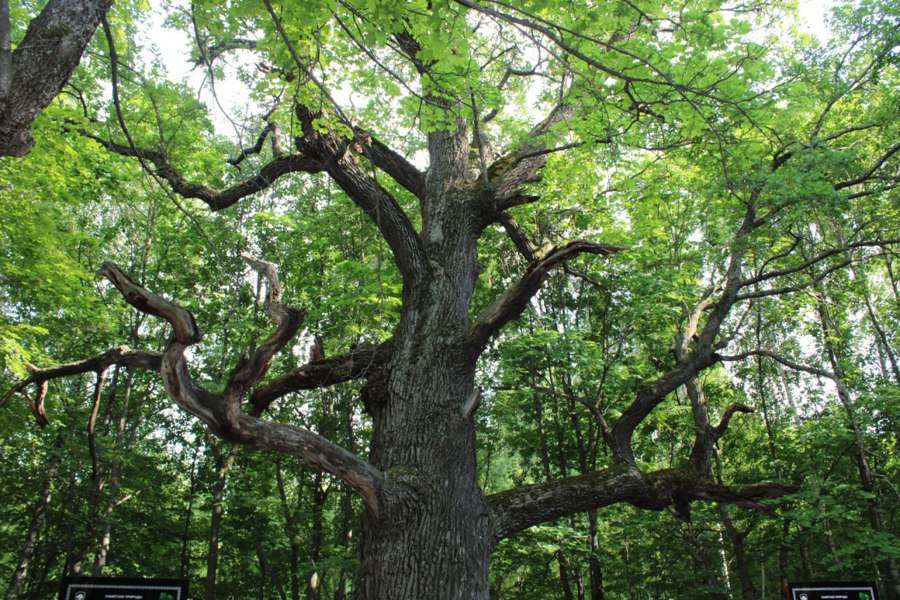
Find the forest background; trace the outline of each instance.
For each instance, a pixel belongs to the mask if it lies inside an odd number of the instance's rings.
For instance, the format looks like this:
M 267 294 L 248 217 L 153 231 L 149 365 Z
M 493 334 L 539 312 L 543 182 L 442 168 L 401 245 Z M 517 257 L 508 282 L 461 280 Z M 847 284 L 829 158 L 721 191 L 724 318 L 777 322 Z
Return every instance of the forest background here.
M 267 359 L 256 389 L 273 390 L 283 373 L 303 373 L 264 406 L 271 420 L 296 425 L 378 465 L 379 413 L 367 369 L 408 323 L 415 270 L 381 211 L 397 208 L 432 253 L 426 168 L 433 179 L 444 163 L 435 146 L 464 122 L 465 168 L 456 187 L 491 190 L 498 210 L 477 234 L 477 273 L 463 319 L 480 346 L 462 412 L 477 435 L 473 479 L 486 498 L 533 484 L 578 481 L 628 463 L 643 475 L 691 466 L 703 477 L 657 502 L 630 496 L 554 508 L 553 518 L 533 517 L 491 548 L 489 590 L 491 598 L 780 599 L 787 580 L 877 580 L 884 598 L 897 600 L 900 498 L 900 301 L 900 161 L 900 5 L 894 0 L 834 4 L 826 39 L 798 30 L 793 6 L 779 2 L 416 2 L 346 1 L 165 4 L 166 26 L 185 32 L 195 85 L 169 79 L 153 48 L 146 2 L 115 2 L 60 96 L 33 122 L 34 147 L 26 156 L 0 158 L 0 574 L 9 600 L 53 598 L 63 573 L 189 578 L 193 598 L 349 598 L 366 587 L 360 540 L 371 491 L 302 456 L 247 449 L 248 439 L 177 409 L 159 372 L 159 351 L 173 346 L 170 326 L 128 303 L 105 263 L 113 262 L 136 283 L 189 309 L 206 334 L 188 357 L 197 383 L 226 397 L 242 365 L 271 341 L 274 281 L 256 257 L 276 265 L 285 304 L 305 310 L 304 325 Z M 373 203 L 329 169 L 346 158 L 395 200 Z M 46 3 L 10 2 L 12 49 Z M 344 140 L 330 164 L 314 140 Z M 640 398 L 674 380 L 644 411 Z M 617 434 L 639 412 L 624 448 Z

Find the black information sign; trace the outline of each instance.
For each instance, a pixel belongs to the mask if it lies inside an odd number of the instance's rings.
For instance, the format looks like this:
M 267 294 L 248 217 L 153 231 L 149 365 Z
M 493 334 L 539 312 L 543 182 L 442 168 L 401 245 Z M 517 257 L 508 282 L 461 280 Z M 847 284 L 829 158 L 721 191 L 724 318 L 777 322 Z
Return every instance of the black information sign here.
M 878 600 L 876 585 L 870 583 L 822 582 L 814 583 L 789 583 L 789 600 Z
M 110 577 L 64 577 L 62 584 L 59 600 L 185 600 L 187 596 L 187 581 L 175 579 L 122 578 Z

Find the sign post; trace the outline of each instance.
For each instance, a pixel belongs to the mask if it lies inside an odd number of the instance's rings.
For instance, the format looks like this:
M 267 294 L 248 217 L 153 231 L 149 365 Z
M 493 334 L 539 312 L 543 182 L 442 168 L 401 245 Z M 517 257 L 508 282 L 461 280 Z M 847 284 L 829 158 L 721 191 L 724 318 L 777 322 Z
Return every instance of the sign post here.
M 127 578 L 109 577 L 82 577 L 63 577 L 59 600 L 186 600 L 187 594 L 187 580 L 173 579 Z
M 788 588 L 788 600 L 878 600 L 877 588 L 874 584 L 868 583 L 826 582 L 815 582 L 813 583 L 789 583 Z

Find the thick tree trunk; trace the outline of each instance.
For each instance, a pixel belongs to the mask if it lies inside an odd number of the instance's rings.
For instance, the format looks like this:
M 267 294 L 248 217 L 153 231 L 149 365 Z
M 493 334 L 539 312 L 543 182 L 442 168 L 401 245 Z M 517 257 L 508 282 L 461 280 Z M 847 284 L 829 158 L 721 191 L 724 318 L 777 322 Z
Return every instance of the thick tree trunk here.
M 30 131 L 32 121 L 59 93 L 74 71 L 103 16 L 114 0 L 51 0 L 30 24 L 24 38 L 10 54 L 8 2 L 0 2 L 0 156 L 22 156 L 30 150 L 34 142 Z
M 474 385 L 476 353 L 464 337 L 469 327 L 469 306 L 478 270 L 476 247 L 477 234 L 469 208 L 473 197 L 449 186 L 440 188 L 423 220 L 425 247 L 434 262 L 429 273 L 403 291 L 407 299 L 403 316 L 395 334 L 394 352 L 385 378 L 370 377 L 367 388 L 368 406 L 374 417 L 370 462 L 386 475 L 379 496 L 379 513 L 366 509 L 361 550 L 360 600 L 397 600 L 415 598 L 474 600 L 489 597 L 488 567 L 494 539 L 486 501 L 477 481 L 474 409 L 477 400 Z M 451 135 L 446 149 L 432 148 L 432 155 L 452 156 L 463 151 L 454 144 L 460 141 Z M 446 184 L 439 171 L 441 165 L 433 165 L 435 181 Z
M 360 160 L 342 136 L 324 133 L 315 123 L 321 115 L 300 104 L 294 107 L 303 135 L 295 141 L 303 156 L 302 170 L 325 172 L 370 217 L 388 245 L 403 280 L 402 315 L 391 340 L 371 350 L 354 351 L 342 359 L 318 361 L 259 387 L 275 354 L 284 348 L 302 326 L 306 312 L 281 305 L 282 291 L 274 264 L 245 257 L 245 262 L 270 280 L 265 309 L 279 327 L 268 339 L 238 361 L 222 392 L 208 391 L 191 378 L 186 351 L 203 336 L 192 314 L 177 304 L 143 288 L 111 262 L 100 269 L 132 307 L 170 322 L 173 332 L 160 355 L 117 348 L 90 360 L 36 372 L 19 387 L 107 364 L 127 364 L 157 370 L 176 405 L 205 422 L 216 436 L 251 447 L 291 455 L 346 482 L 365 502 L 358 595 L 359 600 L 453 599 L 476 600 L 488 598 L 490 553 L 497 541 L 534 525 L 624 501 L 645 509 L 685 508 L 691 500 L 735 502 L 777 497 L 795 490 L 788 485 L 762 484 L 732 488 L 711 483 L 708 476 L 708 450 L 742 405 L 730 407 L 716 428 L 710 428 L 703 401 L 695 414 L 702 444 L 690 467 L 641 471 L 631 442 L 637 428 L 667 396 L 722 358 L 712 352 L 718 333 L 739 293 L 743 254 L 739 249 L 732 252 L 721 297 L 710 303 L 704 326 L 697 331 L 695 346 L 672 369 L 642 387 L 611 429 L 599 412 L 595 416 L 616 463 L 609 468 L 509 490 L 485 498 L 478 484 L 474 416 L 481 397 L 474 387 L 476 359 L 504 325 L 522 314 L 552 269 L 581 254 L 609 255 L 623 248 L 579 240 L 532 255 L 522 277 L 473 320 L 469 314 L 478 273 L 477 240 L 483 231 L 502 211 L 531 201 L 518 187 L 535 178 L 547 159 L 539 142 L 524 144 L 513 162 L 476 182 L 469 179 L 467 133 L 462 121 L 462 102 L 430 96 L 430 108 L 441 107 L 456 128 L 443 122 L 428 134 L 429 168 L 425 177 L 394 155 L 373 159 L 380 151 L 372 144 L 366 158 L 374 161 L 421 201 L 421 226 L 417 229 L 398 203 L 360 164 Z M 258 418 L 275 399 L 291 391 L 315 388 L 360 377 L 366 377 L 363 399 L 373 424 L 368 462 L 307 428 Z M 213 600 L 217 561 L 217 539 L 226 474 L 238 446 L 226 458 L 220 455 L 211 526 L 206 598 Z M 243 195 L 204 188 L 191 193 L 219 211 Z M 530 133 L 532 139 L 574 115 L 574 108 L 563 103 Z M 734 239 L 738 242 L 757 225 L 753 201 Z M 416 56 L 416 41 L 401 34 L 395 35 L 404 52 Z M 264 2 L 287 46 L 291 43 L 269 1 Z M 154 153 L 157 172 L 171 172 L 164 157 Z M 184 182 L 175 176 L 166 179 L 182 194 Z M 426 67 L 420 60 L 415 67 L 424 74 Z
M 360 600 L 383 600 L 419 598 L 474 600 L 488 597 L 488 566 L 493 542 L 487 506 L 476 479 L 474 424 L 461 415 L 461 406 L 471 391 L 475 365 L 462 365 L 443 349 L 422 348 L 420 358 L 396 365 L 388 384 L 391 393 L 387 402 L 376 411 L 372 445 L 372 463 L 386 473 L 379 515 L 368 509 L 364 515 Z

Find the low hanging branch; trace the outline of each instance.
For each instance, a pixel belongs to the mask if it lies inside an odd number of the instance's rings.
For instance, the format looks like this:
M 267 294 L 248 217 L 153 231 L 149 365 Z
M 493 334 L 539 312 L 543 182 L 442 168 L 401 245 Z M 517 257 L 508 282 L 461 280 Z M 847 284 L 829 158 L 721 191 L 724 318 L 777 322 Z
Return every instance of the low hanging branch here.
M 727 486 L 715 484 L 697 475 L 690 466 L 643 473 L 633 465 L 618 465 L 607 469 L 552 481 L 524 486 L 488 496 L 488 501 L 494 526 L 494 538 L 499 541 L 532 526 L 563 516 L 625 502 L 644 509 L 661 510 L 674 505 L 678 506 L 693 501 L 732 503 L 751 508 L 764 508 L 758 500 L 778 498 L 797 491 L 797 486 L 769 482 L 745 486 Z
M 200 341 L 202 334 L 192 314 L 175 303 L 149 291 L 134 281 L 115 264 L 105 262 L 100 271 L 116 288 L 128 303 L 142 312 L 163 318 L 173 327 L 173 333 L 162 353 L 133 351 L 123 346 L 87 360 L 47 369 L 38 369 L 8 392 L 4 399 L 17 392 L 24 394 L 27 386 L 38 385 L 38 397 L 29 401 L 39 423 L 46 424 L 47 420 L 43 406 L 48 380 L 59 377 L 90 372 L 101 373 L 114 364 L 159 371 L 167 392 L 179 407 L 203 421 L 217 435 L 225 439 L 259 449 L 292 455 L 343 480 L 360 495 L 373 511 L 378 512 L 378 493 L 384 475 L 366 461 L 317 434 L 298 426 L 268 422 L 258 418 L 259 410 L 249 415 L 242 412 L 242 402 L 251 388 L 265 376 L 273 356 L 291 340 L 302 325 L 306 312 L 281 305 L 282 291 L 274 264 L 244 256 L 246 263 L 266 277 L 268 284 L 265 310 L 277 322 L 276 330 L 256 349 L 239 360 L 222 393 L 213 393 L 195 384 L 190 374 L 185 353 L 188 347 Z M 318 381 L 326 385 L 327 377 Z
M 38 423 L 42 426 L 50 424 L 44 406 L 47 390 L 48 382 L 54 379 L 86 373 L 94 373 L 104 371 L 114 365 L 143 369 L 159 372 L 163 354 L 157 352 L 132 350 L 125 346 L 119 346 L 97 356 L 87 359 L 44 369 L 33 368 L 31 375 L 17 384 L 4 395 L 0 404 L 5 403 L 12 395 L 19 393 L 25 396 L 29 403 Z M 36 385 L 38 393 L 35 397 L 30 396 L 26 391 L 30 385 Z

